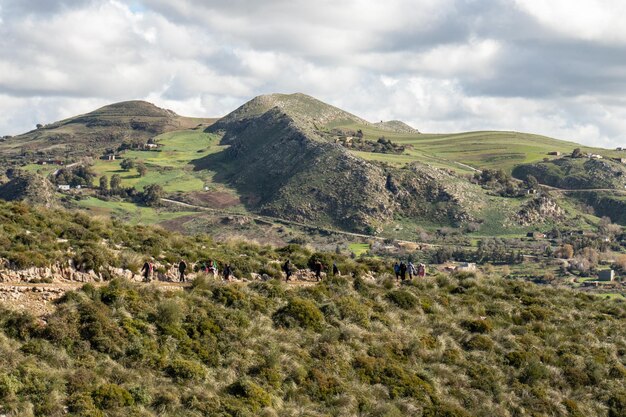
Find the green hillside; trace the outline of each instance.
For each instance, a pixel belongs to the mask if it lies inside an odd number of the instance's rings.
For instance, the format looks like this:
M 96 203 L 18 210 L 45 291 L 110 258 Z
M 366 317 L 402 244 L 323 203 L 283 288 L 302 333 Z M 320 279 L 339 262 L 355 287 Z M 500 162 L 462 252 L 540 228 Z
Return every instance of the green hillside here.
M 626 315 L 624 303 L 495 278 L 485 279 L 461 276 L 438 276 L 397 288 L 381 277 L 372 282 L 335 278 L 309 288 L 288 287 L 277 281 L 245 285 L 212 283 L 197 279 L 192 290 L 166 292 L 117 280 L 98 288 L 88 284 L 79 291 L 67 294 L 43 324 L 25 313 L 2 312 L 0 320 L 0 354 L 9 359 L 0 363 L 0 411 L 9 416 L 245 416 L 332 415 L 449 417 L 529 415 L 596 416 L 619 417 L 626 413 L 626 370 L 622 354 L 626 347 L 621 333 Z
M 539 162 L 532 164 L 519 165 L 513 171 L 513 175 L 520 179 L 532 175 L 542 184 L 563 189 L 609 189 L 624 190 L 626 186 L 626 165 L 609 159 L 597 159 L 564 157 L 547 162 Z
M 372 126 L 351 123 L 340 126 L 353 131 L 362 130 L 365 139 L 374 141 L 383 136 L 398 144 L 412 146 L 400 155 L 378 154 L 373 153 L 365 154 L 361 152 L 356 153 L 359 157 L 400 165 L 414 160 L 430 164 L 435 167 L 449 168 L 461 172 L 471 172 L 471 168 L 478 169 L 502 169 L 510 173 L 516 165 L 541 161 L 545 158 L 558 158 L 547 154 L 551 152 L 558 152 L 569 155 L 576 148 L 580 148 L 584 152 L 600 154 L 607 156 L 619 156 L 617 151 L 582 146 L 575 143 L 527 133 L 498 131 L 489 131 L 448 134 L 401 133 L 382 130 Z M 472 168 L 465 167 L 461 164 L 467 165 Z
M 149 139 L 162 133 L 189 128 L 211 123 L 216 119 L 189 118 L 180 116 L 170 110 L 162 109 L 150 103 L 142 101 L 128 101 L 105 106 L 89 113 L 42 126 L 30 132 L 10 138 L 0 143 L 0 152 L 5 162 L 9 162 L 13 159 L 29 160 L 50 158 L 63 160 L 85 156 L 100 157 L 104 149 L 115 149 L 123 143 L 133 143 L 144 144 Z
M 486 265 L 483 273 L 440 273 L 431 267 L 427 277 L 399 283 L 391 277 L 391 263 L 376 257 L 350 258 L 335 252 L 316 253 L 296 244 L 278 248 L 245 242 L 219 242 L 206 235 L 184 236 L 155 228 L 99 219 L 72 212 L 29 207 L 22 203 L 0 203 L 0 256 L 9 268 L 75 264 L 102 274 L 110 282 L 88 284 L 56 301 L 50 314 L 35 319 L 29 312 L 15 312 L 0 302 L 0 396 L 0 413 L 8 417 L 91 416 L 225 416 L 414 416 L 418 417 L 521 416 L 623 416 L 626 412 L 626 341 L 623 336 L 626 306 L 620 293 L 601 298 L 560 287 L 533 284 L 502 276 Z M 263 273 L 275 279 L 226 283 L 199 274 L 191 284 L 172 289 L 127 281 L 111 275 L 114 267 L 138 271 L 145 259 L 153 258 L 163 265 L 176 264 L 181 258 L 193 265 L 209 257 L 234 266 L 234 277 L 252 279 L 252 273 Z M 309 281 L 283 283 L 279 265 L 289 258 L 295 268 L 304 269 L 320 258 L 326 266 L 336 262 L 344 275 L 324 278 L 319 284 Z

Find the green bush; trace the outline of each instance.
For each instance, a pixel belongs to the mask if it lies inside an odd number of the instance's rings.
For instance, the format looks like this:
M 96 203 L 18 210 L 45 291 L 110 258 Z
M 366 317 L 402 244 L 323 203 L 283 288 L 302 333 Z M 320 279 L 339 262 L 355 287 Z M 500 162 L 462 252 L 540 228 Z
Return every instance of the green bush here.
M 203 367 L 195 361 L 182 359 L 174 359 L 166 369 L 166 373 L 171 377 L 178 380 L 199 380 L 203 379 L 206 373 Z
M 390 292 L 386 294 L 387 299 L 388 299 L 399 307 L 407 310 L 415 308 L 419 304 L 419 300 L 415 296 L 409 292 L 405 290 L 395 290 Z
M 244 401 L 250 408 L 254 412 L 259 412 L 262 408 L 270 406 L 272 402 L 271 396 L 259 385 L 248 379 L 242 379 L 244 380 L 239 380 L 227 387 L 228 394 Z
M 290 328 L 298 326 L 308 329 L 316 330 L 318 331 L 322 329 L 324 324 L 324 316 L 317 306 L 312 302 L 308 300 L 300 298 L 292 298 L 286 305 L 275 312 L 272 318 L 276 326 Z
M 493 326 L 492 322 L 488 319 L 482 320 L 465 320 L 461 322 L 461 326 L 467 330 L 473 333 L 480 333 L 482 334 L 491 332 L 493 330 Z
M 124 388 L 116 384 L 109 383 L 101 385 L 92 394 L 93 401 L 99 409 L 107 409 L 130 406 L 134 404 L 134 400 L 131 394 Z

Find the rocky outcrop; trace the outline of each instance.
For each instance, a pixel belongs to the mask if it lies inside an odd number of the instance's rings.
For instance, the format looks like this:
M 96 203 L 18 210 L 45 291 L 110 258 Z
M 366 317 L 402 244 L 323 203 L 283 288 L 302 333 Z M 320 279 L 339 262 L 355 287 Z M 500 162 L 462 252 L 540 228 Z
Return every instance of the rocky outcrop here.
M 18 170 L 12 172 L 7 183 L 0 185 L 0 198 L 7 201 L 22 201 L 34 205 L 42 205 L 49 207 L 53 205 L 54 201 L 54 187 L 47 179 L 36 174 Z
M 545 195 L 541 195 L 526 202 L 517 214 L 517 222 L 521 225 L 526 226 L 544 223 L 548 221 L 559 221 L 563 219 L 565 215 L 564 210 L 558 205 L 556 201 Z

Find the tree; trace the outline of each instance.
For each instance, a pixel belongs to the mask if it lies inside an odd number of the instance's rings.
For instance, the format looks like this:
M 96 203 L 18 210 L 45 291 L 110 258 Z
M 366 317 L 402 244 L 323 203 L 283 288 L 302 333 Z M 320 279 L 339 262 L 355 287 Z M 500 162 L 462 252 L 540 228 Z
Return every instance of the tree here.
M 120 189 L 121 185 L 121 179 L 120 175 L 116 174 L 115 174 L 111 176 L 110 183 L 110 189 L 115 192 L 116 192 Z
M 536 189 L 538 186 L 538 180 L 532 175 L 528 175 L 525 180 L 525 184 L 528 189 L 531 190 Z
M 39 129 L 43 128 L 43 125 L 39 123 L 40 124 L 36 124 L 36 128 Z
M 102 175 L 99 179 L 99 189 L 101 194 L 106 194 L 109 188 L 109 181 L 107 176 L 106 175 Z
M 571 259 L 572 258 L 574 253 L 574 249 L 572 245 L 570 244 L 564 244 L 563 246 L 558 249 L 555 253 L 555 256 L 561 258 L 567 259 Z
M 164 190 L 160 185 L 156 184 L 151 184 L 146 186 L 143 191 L 141 195 L 141 199 L 143 203 L 147 206 L 151 207 L 160 206 L 160 201 L 164 194 Z
M 582 152 L 580 148 L 575 148 L 572 153 L 571 156 L 573 158 L 578 158 L 582 157 Z
M 136 165 L 135 163 L 135 168 L 136 168 L 138 173 L 141 177 L 145 176 L 147 172 L 147 168 L 145 164 L 141 161 L 139 161 Z
M 128 171 L 134 167 L 134 161 L 129 159 L 123 159 L 120 164 L 120 166 L 123 170 Z

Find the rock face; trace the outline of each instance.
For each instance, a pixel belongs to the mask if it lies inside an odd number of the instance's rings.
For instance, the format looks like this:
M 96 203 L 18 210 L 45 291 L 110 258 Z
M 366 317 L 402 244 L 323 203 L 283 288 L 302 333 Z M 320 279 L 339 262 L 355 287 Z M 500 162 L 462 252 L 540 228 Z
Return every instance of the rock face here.
M 49 207 L 54 203 L 54 187 L 47 179 L 35 174 L 17 170 L 12 174 L 10 179 L 7 183 L 0 185 L 0 198 L 9 201 L 23 201 L 30 204 L 37 205 L 43 205 Z
M 246 205 L 252 209 L 263 214 L 295 221 L 327 225 L 360 232 L 372 233 L 381 225 L 392 220 L 397 215 L 443 220 L 449 223 L 460 223 L 472 218 L 461 205 L 462 200 L 454 190 L 460 180 L 435 169 L 416 164 L 407 170 L 382 167 L 352 155 L 341 145 L 329 142 L 316 129 L 316 123 L 348 115 L 335 113 L 335 108 L 325 109 L 319 108 L 317 100 L 313 116 L 294 114 L 295 104 L 291 103 L 287 111 L 282 107 L 273 107 L 260 115 L 258 102 L 266 99 L 258 98 L 227 116 L 208 129 L 213 132 L 223 132 L 222 144 L 231 146 L 221 154 L 211 155 L 198 163 L 196 169 L 218 165 L 228 167 L 215 179 L 225 181 L 239 190 Z
M 563 219 L 565 214 L 564 210 L 552 199 L 545 195 L 541 195 L 525 203 L 517 214 L 518 223 L 525 226 L 544 223 L 547 221 L 558 221 Z

